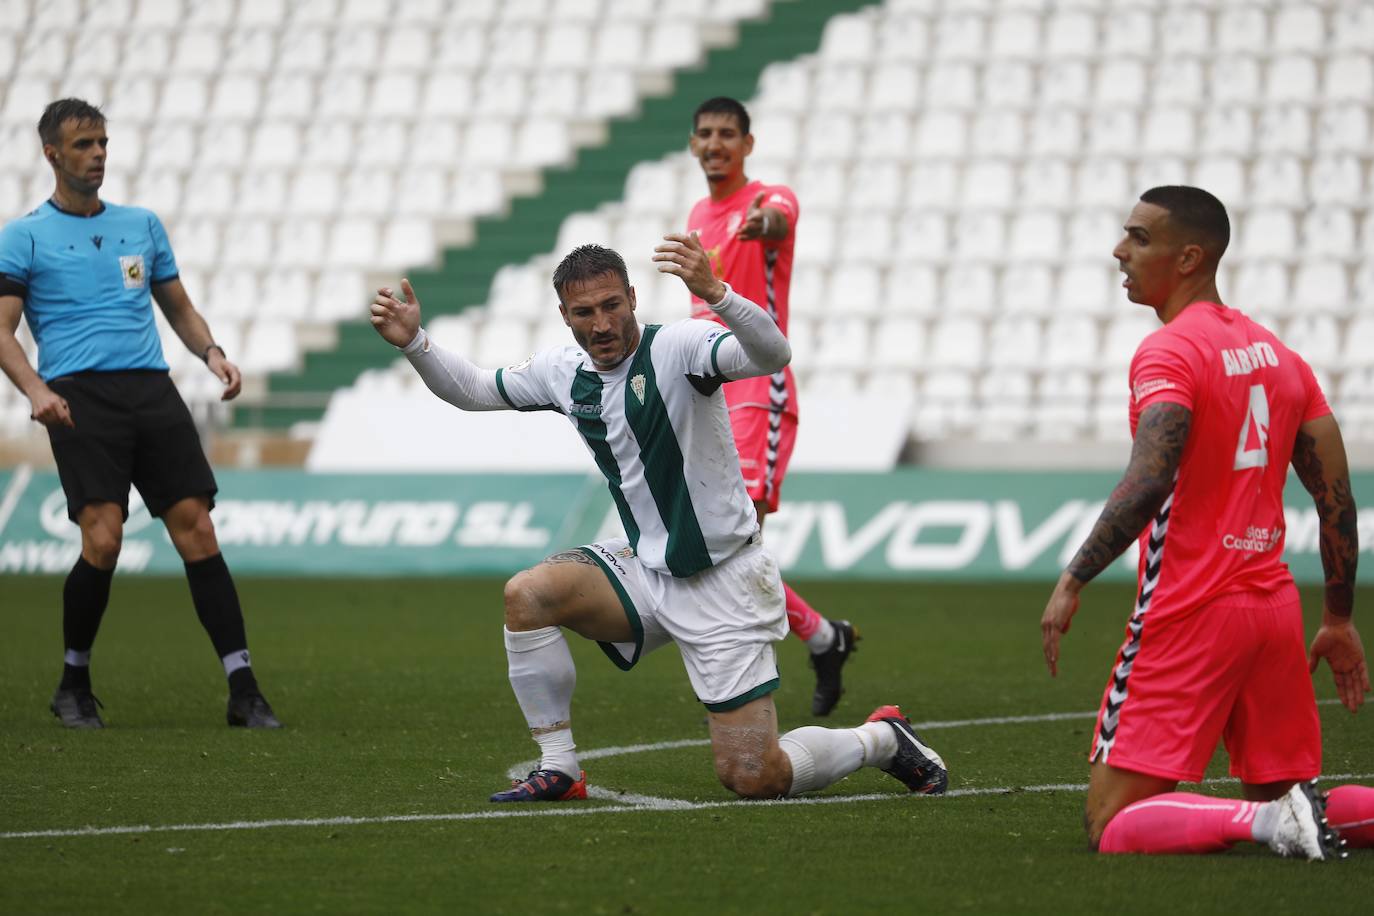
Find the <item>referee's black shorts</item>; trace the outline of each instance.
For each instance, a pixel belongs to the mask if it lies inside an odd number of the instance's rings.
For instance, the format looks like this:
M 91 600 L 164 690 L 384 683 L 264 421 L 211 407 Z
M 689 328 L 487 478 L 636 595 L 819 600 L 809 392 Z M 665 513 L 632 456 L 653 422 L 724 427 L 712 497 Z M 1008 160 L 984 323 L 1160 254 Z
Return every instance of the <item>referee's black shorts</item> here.
M 151 516 L 160 517 L 175 503 L 187 497 L 206 496 L 213 507 L 217 486 L 190 413 L 166 371 L 160 370 L 86 371 L 50 380 L 48 386 L 67 401 L 75 427 L 47 426 L 58 473 L 67 499 L 69 517 L 76 522 L 82 507 L 93 502 L 119 503 L 127 521 L 130 484 L 137 487 Z

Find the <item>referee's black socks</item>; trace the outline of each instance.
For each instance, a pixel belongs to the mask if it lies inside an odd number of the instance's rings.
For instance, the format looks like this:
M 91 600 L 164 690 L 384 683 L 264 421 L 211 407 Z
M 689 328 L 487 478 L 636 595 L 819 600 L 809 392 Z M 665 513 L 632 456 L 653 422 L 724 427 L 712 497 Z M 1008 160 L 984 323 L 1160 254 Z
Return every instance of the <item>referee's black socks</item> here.
M 59 689 L 65 690 L 80 689 L 89 690 L 91 685 L 89 663 L 92 646 L 108 603 L 113 570 L 102 570 L 90 564 L 82 557 L 78 557 L 64 584 L 63 595 L 63 631 L 65 650 L 63 673 Z
M 234 583 L 221 553 L 201 560 L 185 563 L 186 574 L 196 612 L 224 666 L 231 693 L 237 695 L 260 693 L 252 671 L 241 608 Z

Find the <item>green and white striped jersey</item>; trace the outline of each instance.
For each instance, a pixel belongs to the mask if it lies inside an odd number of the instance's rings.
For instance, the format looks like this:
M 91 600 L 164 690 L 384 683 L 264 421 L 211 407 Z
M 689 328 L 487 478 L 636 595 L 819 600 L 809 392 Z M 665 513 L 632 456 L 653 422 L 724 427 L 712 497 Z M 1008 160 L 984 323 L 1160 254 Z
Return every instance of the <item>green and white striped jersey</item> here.
M 630 542 L 644 564 L 677 577 L 691 576 L 728 558 L 746 542 L 757 527 L 755 510 L 745 488 L 721 386 L 720 345 L 733 333 L 719 324 L 702 320 L 685 320 L 670 324 L 641 326 L 641 341 L 636 351 L 611 372 L 596 371 L 582 350 L 572 345 L 544 350 L 519 365 L 496 371 L 495 383 L 505 404 L 516 410 L 558 410 L 574 424 L 606 479 Z

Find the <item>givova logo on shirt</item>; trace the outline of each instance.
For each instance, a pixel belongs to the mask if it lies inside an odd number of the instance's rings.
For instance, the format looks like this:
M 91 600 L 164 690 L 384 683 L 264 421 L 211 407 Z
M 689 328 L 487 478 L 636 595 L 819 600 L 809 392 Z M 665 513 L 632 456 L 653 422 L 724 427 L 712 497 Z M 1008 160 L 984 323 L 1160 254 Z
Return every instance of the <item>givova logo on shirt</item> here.
M 144 287 L 146 283 L 146 275 L 143 255 L 128 255 L 119 257 L 125 288 L 135 289 Z

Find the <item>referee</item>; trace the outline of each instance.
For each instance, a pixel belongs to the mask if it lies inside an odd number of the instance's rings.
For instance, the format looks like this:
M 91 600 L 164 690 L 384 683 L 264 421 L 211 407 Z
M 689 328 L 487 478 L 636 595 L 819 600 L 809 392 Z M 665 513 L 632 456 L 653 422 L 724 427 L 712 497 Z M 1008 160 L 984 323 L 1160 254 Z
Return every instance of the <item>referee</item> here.
M 63 588 L 64 668 L 50 710 L 69 728 L 103 728 L 91 686 L 90 654 L 106 606 L 127 516 L 129 485 L 137 486 L 151 515 L 161 518 L 183 561 L 196 612 L 223 664 L 229 682 L 228 725 L 256 728 L 280 728 L 252 673 L 242 614 L 234 583 L 219 548 L 210 514 L 217 486 L 187 408 L 170 380 L 149 298 L 150 292 L 180 339 L 225 384 L 225 401 L 239 394 L 242 375 L 214 340 L 180 281 L 174 256 L 161 221 L 150 211 L 100 201 L 108 141 L 103 112 L 82 100 L 68 98 L 49 103 L 37 125 L 44 155 L 53 169 L 56 187 L 48 202 L 0 230 L 0 368 L 29 399 L 33 419 L 46 426 L 71 518 L 81 529 L 82 550 Z M 40 349 L 36 373 L 14 334 L 23 313 Z

